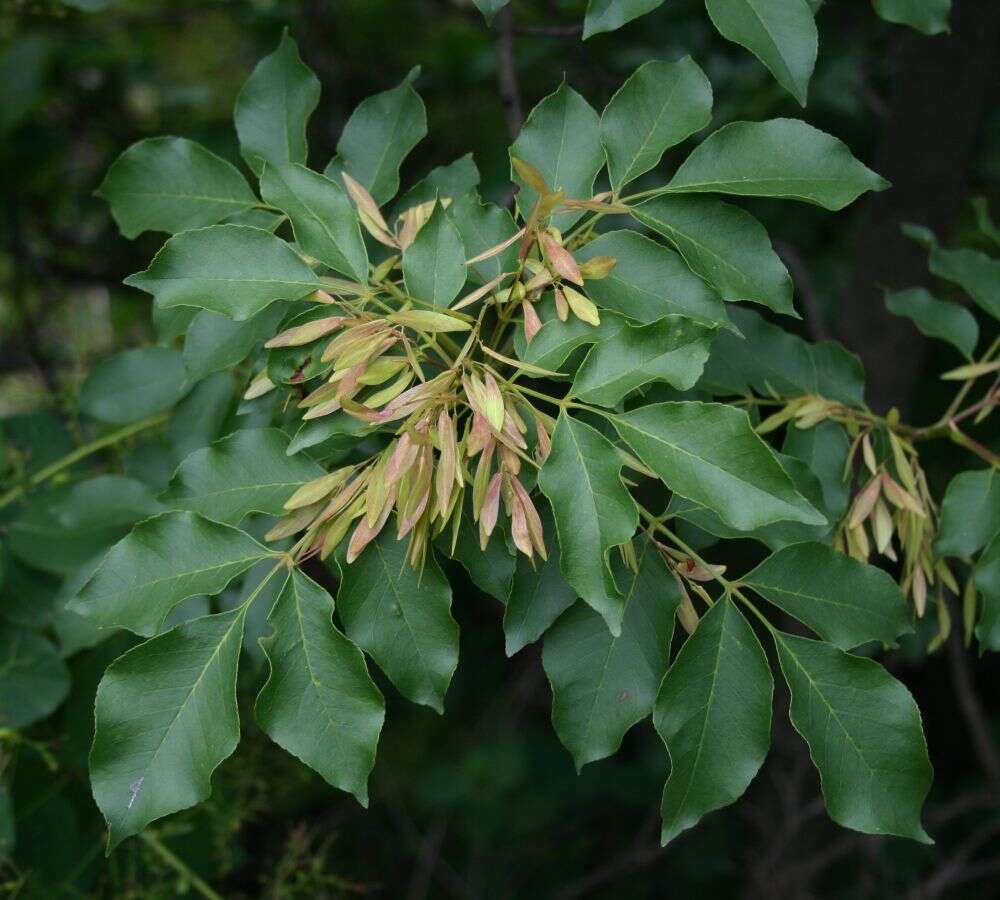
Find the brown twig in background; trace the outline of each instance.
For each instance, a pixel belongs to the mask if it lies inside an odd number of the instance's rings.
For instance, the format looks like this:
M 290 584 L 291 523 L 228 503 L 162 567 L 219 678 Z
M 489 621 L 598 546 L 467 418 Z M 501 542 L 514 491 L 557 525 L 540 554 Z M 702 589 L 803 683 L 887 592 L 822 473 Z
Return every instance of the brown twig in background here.
M 514 27 L 513 16 L 509 4 L 499 12 L 495 21 L 498 34 L 497 49 L 497 60 L 499 93 L 505 111 L 509 136 L 511 141 L 516 139 L 523 123 L 523 110 L 514 57 Z
M 990 728 L 973 683 L 971 670 L 959 629 L 953 629 L 947 641 L 947 652 L 953 685 L 959 708 L 968 730 L 974 751 L 988 778 L 992 791 L 1000 793 L 1000 756 L 990 734 Z M 961 620 L 953 601 L 948 601 L 955 620 Z
M 825 322 L 818 300 L 813 282 L 803 259 L 795 247 L 783 241 L 775 240 L 773 245 L 776 252 L 789 271 L 800 300 L 806 325 L 812 339 L 818 341 L 831 339 L 831 334 Z

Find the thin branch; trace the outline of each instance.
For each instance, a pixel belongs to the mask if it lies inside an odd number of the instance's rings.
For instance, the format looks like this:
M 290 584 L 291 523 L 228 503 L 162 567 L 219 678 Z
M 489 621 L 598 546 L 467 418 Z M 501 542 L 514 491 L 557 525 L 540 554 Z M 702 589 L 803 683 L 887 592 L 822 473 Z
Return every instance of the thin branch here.
M 976 692 L 967 655 L 963 646 L 959 629 L 952 629 L 947 642 L 947 651 L 952 680 L 959 707 L 970 736 L 973 748 L 988 778 L 994 792 L 1000 791 L 1000 756 L 992 739 L 987 719 Z M 957 614 L 953 603 L 949 602 L 954 616 Z
M 784 241 L 774 241 L 774 249 L 788 269 L 800 299 L 806 324 L 813 340 L 829 340 L 831 335 L 823 316 L 817 297 L 814 284 L 804 261 L 796 248 Z
M 509 4 L 499 12 L 495 21 L 498 33 L 497 52 L 497 60 L 499 92 L 506 116 L 509 136 L 511 141 L 517 138 L 523 123 L 523 110 L 514 57 L 514 27 L 513 16 Z

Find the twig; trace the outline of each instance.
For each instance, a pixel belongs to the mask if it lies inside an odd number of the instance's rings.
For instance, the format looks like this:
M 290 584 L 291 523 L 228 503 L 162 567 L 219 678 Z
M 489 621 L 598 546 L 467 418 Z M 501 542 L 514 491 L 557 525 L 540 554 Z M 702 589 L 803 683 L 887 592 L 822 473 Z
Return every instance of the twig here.
M 499 13 L 496 20 L 498 33 L 497 52 L 497 59 L 499 91 L 506 115 L 509 136 L 511 141 L 516 139 L 523 123 L 523 111 L 514 58 L 514 30 L 513 15 L 508 4 Z
M 30 489 L 37 486 L 66 468 L 104 448 L 112 445 L 132 435 L 165 422 L 168 417 L 168 413 L 161 413 L 126 426 L 79 447 L 75 450 L 31 476 L 26 483 L 13 487 L 0 496 L 0 508 L 8 505 Z
M 803 307 L 805 322 L 813 340 L 818 341 L 830 340 L 831 335 L 826 325 L 817 298 L 815 288 L 807 267 L 797 249 L 788 243 L 781 241 L 774 241 L 774 249 L 789 270 Z
M 988 723 L 975 689 L 968 660 L 960 634 L 960 629 L 953 629 L 947 642 L 947 650 L 953 685 L 961 713 L 968 729 L 974 750 L 988 778 L 993 792 L 1000 792 L 1000 757 L 991 737 Z M 953 615 L 957 615 L 953 602 L 947 601 L 952 609 Z
M 165 862 L 177 871 L 200 895 L 208 900 L 223 900 L 222 896 L 216 892 L 178 857 L 162 843 L 156 835 L 149 831 L 142 831 L 138 837 L 148 846 Z

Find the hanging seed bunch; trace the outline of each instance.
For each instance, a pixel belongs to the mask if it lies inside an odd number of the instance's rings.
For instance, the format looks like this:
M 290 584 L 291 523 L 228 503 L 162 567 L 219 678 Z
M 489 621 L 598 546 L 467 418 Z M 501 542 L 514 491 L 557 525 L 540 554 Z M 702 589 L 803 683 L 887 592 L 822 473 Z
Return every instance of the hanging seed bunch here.
M 408 295 L 405 280 L 394 277 L 402 258 L 397 252 L 375 268 L 367 285 L 330 278 L 310 299 L 317 304 L 265 344 L 270 351 L 298 353 L 295 370 L 285 381 L 300 392 L 295 401 L 304 421 L 347 414 L 372 432 L 392 433 L 385 448 L 361 462 L 344 465 L 301 487 L 285 504 L 287 514 L 266 537 L 272 541 L 298 535 L 307 552 L 327 557 L 346 540 L 346 562 L 351 563 L 388 525 L 394 511 L 397 539 L 409 538 L 409 562 L 421 567 L 430 542 L 446 531 L 454 547 L 466 511 L 478 526 L 480 545 L 484 550 L 504 513 L 513 546 L 526 556 L 548 558 L 542 521 L 523 479 L 523 466 L 539 467 L 548 455 L 554 420 L 534 407 L 514 382 L 520 374 L 558 375 L 512 358 L 500 351 L 508 324 L 518 324 L 529 343 L 542 325 L 534 306 L 544 291 L 553 290 L 557 316 L 564 321 L 571 315 L 592 326 L 601 323 L 596 305 L 580 290 L 588 279 L 605 278 L 615 266 L 614 258 L 599 256 L 579 265 L 550 219 L 554 210 L 580 207 L 615 210 L 600 197 L 588 202 L 564 200 L 562 192 L 552 192 L 534 168 L 516 160 L 522 175 L 538 189 L 539 199 L 525 226 L 510 238 L 465 263 L 472 266 L 519 242 L 518 270 L 501 275 L 446 308 L 434 307 Z M 450 200 L 431 201 L 408 209 L 391 228 L 366 189 L 345 174 L 342 180 L 357 209 L 359 221 L 374 239 L 398 252 L 407 250 L 430 220 L 438 204 L 446 209 Z M 245 398 L 260 397 L 276 387 L 266 368 L 252 380 Z M 461 311 L 481 303 L 478 318 Z M 450 336 L 465 335 L 465 344 L 457 348 Z M 503 377 L 502 369 L 515 369 L 514 377 Z

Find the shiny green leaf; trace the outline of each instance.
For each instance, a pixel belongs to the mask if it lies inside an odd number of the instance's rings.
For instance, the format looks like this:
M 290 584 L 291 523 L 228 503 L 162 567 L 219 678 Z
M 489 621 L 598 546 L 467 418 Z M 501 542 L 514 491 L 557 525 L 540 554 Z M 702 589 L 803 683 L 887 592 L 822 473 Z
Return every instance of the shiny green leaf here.
M 792 281 L 784 265 L 773 249 L 766 231 L 752 215 L 738 207 L 713 198 L 658 196 L 633 208 L 632 214 L 639 221 L 668 240 L 677 250 L 691 269 L 719 292 L 724 300 L 756 302 L 780 313 L 797 316 L 794 306 Z
M 123 152 L 111 166 L 96 194 L 109 202 L 113 216 L 122 234 L 131 239 L 148 230 L 175 233 L 214 224 L 235 213 L 252 209 L 257 201 L 243 175 L 232 165 L 193 141 L 175 137 L 160 137 L 139 141 Z
M 769 749 L 773 680 L 764 652 L 753 630 L 731 600 L 723 597 L 701 619 L 693 635 L 688 638 L 665 677 L 655 701 L 654 724 L 669 752 L 671 765 L 662 800 L 662 840 L 665 844 L 696 823 L 707 813 L 731 804 L 742 795 L 762 765 Z
M 176 235 L 165 243 L 146 270 L 129 276 L 124 283 L 154 295 L 159 307 L 185 306 L 213 310 L 237 320 L 249 319 L 276 300 L 298 300 L 320 287 L 319 279 L 285 242 L 272 234 L 257 228 L 234 225 L 217 225 Z
M 618 749 L 626 732 L 652 712 L 658 689 L 668 665 L 676 608 L 681 596 L 676 583 L 655 546 L 647 540 L 641 551 L 638 574 L 632 572 L 619 563 L 616 567 L 624 593 L 624 613 L 620 635 L 614 637 L 601 617 L 581 601 L 558 619 L 544 639 L 543 664 L 553 692 L 552 721 L 559 738 L 573 756 L 578 771 L 588 763 L 610 756 Z
M 302 62 L 296 43 L 286 32 L 274 52 L 260 60 L 237 97 L 234 118 L 243 157 L 255 174 L 260 175 L 265 164 L 307 163 L 308 151 L 306 131 L 309 118 L 319 102 L 320 84 L 313 72 Z
M 218 594 L 234 578 L 260 560 L 274 554 L 244 532 L 186 511 L 168 513 L 143 521 L 109 551 L 92 578 L 67 608 L 89 618 L 103 628 L 122 627 L 144 636 L 151 636 L 159 630 L 170 611 L 182 601 L 193 596 Z
M 305 457 L 287 454 L 289 442 L 287 435 L 275 428 L 239 430 L 209 447 L 196 451 L 183 460 L 169 486 L 159 500 L 169 508 L 191 510 L 215 521 L 235 525 L 251 512 L 280 515 L 285 502 L 301 485 L 324 475 L 323 467 Z
M 341 567 L 342 578 L 336 604 L 347 636 L 369 654 L 403 695 L 412 701 L 442 712 L 445 695 L 457 665 L 459 637 L 458 626 L 451 614 L 451 587 L 430 553 L 421 572 L 413 568 L 407 560 L 408 541 L 397 541 L 391 522 L 353 563 Z
M 689 269 L 677 254 L 658 243 L 634 231 L 622 230 L 604 233 L 575 254 L 580 263 L 603 254 L 617 259 L 614 270 L 604 279 L 587 281 L 586 293 L 600 308 L 614 310 L 643 323 L 655 322 L 667 315 L 683 315 L 706 326 L 729 325 L 729 319 L 724 305 L 715 291 Z
M 108 824 L 108 851 L 155 820 L 198 803 L 210 796 L 212 773 L 236 749 L 240 734 L 236 695 L 236 676 L 246 608 L 241 609 L 189 621 L 127 652 L 108 668 L 98 688 L 95 708 L 96 731 L 89 762 L 93 795 Z
M 847 651 L 871 640 L 893 645 L 900 635 L 912 630 L 908 604 L 894 579 L 885 571 L 842 554 L 823 543 L 802 543 L 787 547 L 773 554 L 740 580 L 771 603 L 808 626 L 824 640 Z
M 969 557 L 986 545 L 1000 529 L 1000 471 L 994 468 L 963 472 L 954 476 L 948 485 L 941 506 L 940 522 L 934 548 L 938 556 Z
M 794 726 L 809 744 L 811 758 L 819 771 L 823 795 L 830 817 L 840 825 L 870 834 L 893 834 L 931 843 L 920 823 L 920 810 L 931 783 L 932 774 L 918 708 L 908 690 L 875 661 L 849 654 L 825 643 L 773 630 L 781 667 L 791 691 L 790 715 Z
M 360 283 L 366 283 L 368 276 L 368 258 L 355 209 L 346 192 L 339 184 L 301 165 L 293 164 L 288 165 L 268 164 L 261 175 L 261 190 L 264 200 L 287 214 L 297 241 L 302 251 L 332 269 Z
M 625 322 L 617 333 L 603 338 L 592 347 L 577 373 L 569 395 L 591 403 L 612 407 L 633 390 L 654 381 L 664 381 L 680 391 L 690 389 L 701 376 L 715 332 L 679 316 L 670 316 L 645 326 L 633 326 Z
M 701 68 L 688 56 L 674 62 L 650 61 L 638 68 L 611 99 L 601 116 L 601 140 L 605 150 L 612 187 L 617 191 L 641 175 L 657 166 L 664 152 L 708 125 L 711 119 L 712 99 L 711 85 Z
M 678 170 L 667 188 L 674 193 L 713 193 L 793 199 L 815 204 L 830 210 L 841 210 L 867 191 L 887 189 L 888 183 L 857 160 L 844 143 L 800 120 L 774 119 L 764 122 L 735 122 L 716 131 L 694 150 Z
M 818 37 L 812 11 L 806 0 L 706 0 L 706 8 L 715 26 L 724 37 L 749 49 L 771 72 L 779 83 L 796 98 L 803 107 L 806 103 L 809 83 L 817 57 Z
M 407 289 L 411 296 L 437 306 L 447 307 L 458 295 L 465 283 L 467 275 L 465 264 L 466 252 L 459 231 L 442 206 L 437 204 L 428 220 L 402 255 L 402 268 Z
M 116 424 L 125 424 L 137 421 L 168 408 L 181 399 L 190 387 L 181 354 L 174 350 L 163 347 L 146 347 L 124 351 L 101 360 L 90 372 L 80 389 L 79 405 L 83 413 L 101 421 Z
M 722 404 L 691 402 L 669 402 L 647 406 L 611 417 L 615 428 L 644 464 L 654 471 L 671 490 L 714 511 L 729 525 L 740 530 L 750 530 L 777 521 L 792 521 L 822 525 L 826 519 L 799 494 L 770 449 L 755 433 L 745 412 Z
M 610 569 L 609 554 L 612 548 L 631 539 L 639 522 L 637 508 L 621 480 L 622 460 L 613 444 L 596 430 L 563 412 L 558 419 L 552 438 L 551 450 L 538 476 L 538 485 L 550 502 L 557 527 L 563 576 L 585 601 L 604 618 L 613 634 L 619 635 L 626 603 Z
M 269 616 L 274 634 L 261 640 L 270 664 L 269 676 L 256 701 L 254 712 L 259 725 L 272 739 L 323 776 L 330 785 L 352 792 L 363 805 L 367 805 L 367 781 L 375 762 L 377 743 L 385 716 L 385 701 L 370 677 L 362 652 L 332 624 L 333 600 L 325 590 L 297 569 L 291 570 Z

